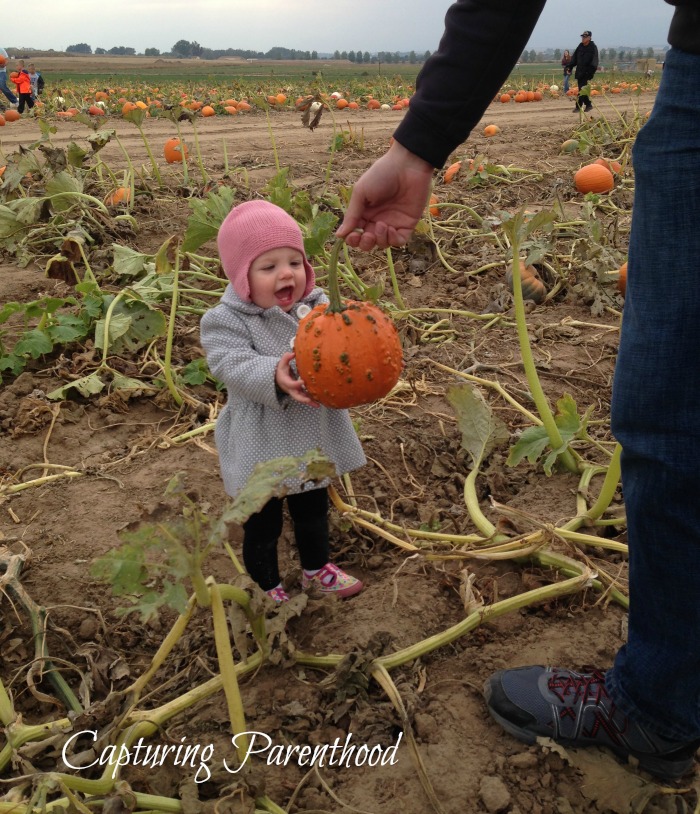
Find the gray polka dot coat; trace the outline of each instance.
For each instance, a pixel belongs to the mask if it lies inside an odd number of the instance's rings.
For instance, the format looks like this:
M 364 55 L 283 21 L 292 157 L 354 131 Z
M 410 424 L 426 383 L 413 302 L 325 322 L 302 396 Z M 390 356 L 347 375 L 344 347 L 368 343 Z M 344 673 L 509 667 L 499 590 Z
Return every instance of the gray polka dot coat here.
M 229 284 L 219 304 L 205 314 L 201 321 L 201 341 L 211 373 L 226 385 L 228 399 L 217 420 L 215 434 L 222 476 L 227 494 L 234 497 L 245 484 L 257 463 L 284 456 L 300 456 L 317 447 L 335 464 L 337 474 L 341 475 L 365 464 L 366 459 L 347 410 L 303 405 L 281 392 L 275 385 L 275 369 L 282 355 L 290 350 L 299 322 L 298 309 L 303 312 L 328 299 L 320 288 L 316 288 L 288 313 L 276 306 L 268 309 L 242 301 Z M 303 481 L 299 479 L 286 484 L 290 493 L 304 491 Z

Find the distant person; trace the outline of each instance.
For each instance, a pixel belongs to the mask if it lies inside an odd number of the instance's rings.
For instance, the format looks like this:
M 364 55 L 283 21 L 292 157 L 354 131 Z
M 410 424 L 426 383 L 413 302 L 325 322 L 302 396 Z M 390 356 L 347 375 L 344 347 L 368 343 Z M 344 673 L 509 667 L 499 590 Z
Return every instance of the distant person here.
M 28 63 L 28 69 L 31 85 L 31 92 L 32 98 L 35 102 L 43 91 L 45 82 L 40 72 L 37 71 L 34 63 Z
M 11 107 L 17 107 L 17 98 L 10 89 L 7 83 L 7 72 L 6 67 L 9 56 L 4 48 L 0 48 L 0 90 L 8 100 Z
M 569 88 L 570 76 L 569 63 L 571 60 L 571 55 L 569 50 L 565 50 L 562 58 L 561 62 L 563 73 L 563 93 L 567 95 Z
M 24 62 L 20 60 L 17 65 L 17 69 L 10 74 L 10 78 L 16 86 L 19 99 L 18 106 L 18 113 L 23 114 L 26 106 L 31 110 L 34 106 L 34 102 L 31 91 L 31 80 L 28 72 L 24 66 Z
M 574 112 L 580 112 L 582 108 L 586 113 L 593 109 L 588 93 L 581 94 L 581 90 L 591 82 L 598 68 L 599 57 L 597 47 L 591 38 L 591 31 L 587 30 L 581 34 L 581 42 L 576 48 L 570 61 L 568 70 L 569 75 L 575 67 L 575 76 L 579 90 Z

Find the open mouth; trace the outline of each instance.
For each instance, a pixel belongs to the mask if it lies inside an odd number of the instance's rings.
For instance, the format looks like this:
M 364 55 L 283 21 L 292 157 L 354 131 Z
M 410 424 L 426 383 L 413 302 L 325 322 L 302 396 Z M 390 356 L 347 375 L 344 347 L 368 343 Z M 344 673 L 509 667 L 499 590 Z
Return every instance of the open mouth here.
M 286 286 L 276 291 L 275 295 L 279 302 L 283 303 L 287 303 L 291 301 L 293 297 L 294 291 L 294 286 Z

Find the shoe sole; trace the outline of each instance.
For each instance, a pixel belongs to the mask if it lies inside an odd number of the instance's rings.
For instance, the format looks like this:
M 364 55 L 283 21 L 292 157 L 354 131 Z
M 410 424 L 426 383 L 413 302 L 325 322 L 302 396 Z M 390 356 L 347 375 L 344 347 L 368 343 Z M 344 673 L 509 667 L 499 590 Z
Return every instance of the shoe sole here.
M 636 754 L 630 751 L 618 751 L 612 746 L 600 744 L 588 743 L 583 744 L 569 739 L 560 738 L 555 741 L 565 747 L 574 748 L 588 748 L 592 747 L 607 750 L 624 762 L 629 762 L 628 757 L 633 757 L 638 763 L 640 768 L 660 778 L 676 780 L 690 773 L 693 769 L 695 761 L 693 757 L 675 761 L 665 759 L 651 755 Z M 506 731 L 520 741 L 530 745 L 534 745 L 539 737 L 550 737 L 544 734 L 540 735 L 521 728 L 501 716 L 490 707 L 488 707 L 490 716 Z M 490 688 L 487 682 L 485 693 L 488 706 L 488 696 Z

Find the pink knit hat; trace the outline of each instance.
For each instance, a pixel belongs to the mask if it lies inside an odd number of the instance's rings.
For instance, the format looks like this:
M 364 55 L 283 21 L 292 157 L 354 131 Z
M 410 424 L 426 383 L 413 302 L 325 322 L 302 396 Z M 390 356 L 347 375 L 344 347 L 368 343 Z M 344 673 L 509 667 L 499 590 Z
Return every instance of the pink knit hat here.
M 281 208 L 267 201 L 255 200 L 243 203 L 233 208 L 223 222 L 219 230 L 217 240 L 218 249 L 223 269 L 237 294 L 244 301 L 250 301 L 250 291 L 248 273 L 251 265 L 256 258 L 269 250 L 286 247 L 298 250 L 302 254 L 306 273 L 306 287 L 302 296 L 307 296 L 315 286 L 315 276 L 313 268 L 306 258 L 301 230 L 296 221 Z

